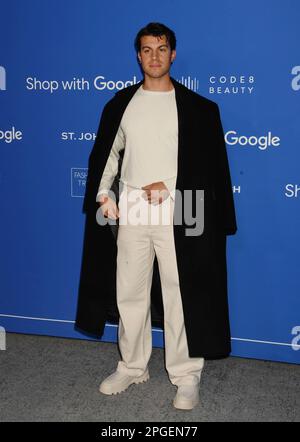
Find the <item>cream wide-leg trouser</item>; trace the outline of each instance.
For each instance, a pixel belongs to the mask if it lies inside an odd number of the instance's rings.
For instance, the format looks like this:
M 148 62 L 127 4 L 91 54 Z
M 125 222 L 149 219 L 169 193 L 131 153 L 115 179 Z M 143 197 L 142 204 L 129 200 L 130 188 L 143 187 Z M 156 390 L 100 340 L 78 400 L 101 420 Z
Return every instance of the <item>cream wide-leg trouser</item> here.
M 134 376 L 140 376 L 145 372 L 152 352 L 152 338 L 150 300 L 154 258 L 156 253 L 159 269 L 162 291 L 164 315 L 165 365 L 172 385 L 189 385 L 199 383 L 204 363 L 204 358 L 198 357 L 189 357 L 178 274 L 173 229 L 174 202 L 170 196 L 160 204 L 155 206 L 142 198 L 143 190 L 124 185 L 119 201 L 119 224 L 117 240 L 117 303 L 120 316 L 118 332 L 118 343 L 122 358 L 118 363 L 117 371 Z

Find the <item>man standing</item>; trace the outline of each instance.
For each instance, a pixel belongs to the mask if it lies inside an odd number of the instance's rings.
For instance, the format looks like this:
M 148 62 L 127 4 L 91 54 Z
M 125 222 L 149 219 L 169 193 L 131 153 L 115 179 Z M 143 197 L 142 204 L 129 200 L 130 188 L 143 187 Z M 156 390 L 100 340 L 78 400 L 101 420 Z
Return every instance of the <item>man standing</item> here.
M 174 32 L 161 23 L 150 23 L 140 30 L 135 40 L 135 46 L 144 77 L 142 82 L 118 92 L 103 111 L 98 134 L 98 145 L 91 154 L 87 192 L 93 196 L 97 185 L 96 200 L 100 205 L 102 215 L 110 220 L 117 220 L 116 252 L 107 250 L 106 260 L 116 259 L 116 299 L 119 315 L 118 341 L 122 358 L 118 363 L 117 370 L 100 384 L 100 393 L 115 394 L 126 390 L 130 385 L 147 381 L 149 377 L 148 364 L 152 351 L 150 307 L 154 257 L 158 262 L 163 305 L 166 367 L 171 383 L 179 388 L 172 404 L 178 409 L 192 409 L 199 401 L 199 385 L 205 358 L 211 359 L 229 356 L 230 348 L 230 337 L 226 285 L 226 235 L 235 233 L 236 225 L 230 176 L 221 123 L 217 105 L 176 82 L 170 75 L 170 68 L 176 56 L 176 40 Z M 87 288 L 87 277 L 97 277 L 88 267 L 92 262 L 84 258 L 76 326 L 88 332 L 102 334 L 107 311 L 108 295 L 103 303 L 95 300 L 95 286 Z M 194 192 L 192 203 L 204 205 L 204 231 L 195 233 L 188 232 L 186 219 L 175 225 L 175 213 L 178 207 L 186 209 L 188 198 L 182 194 L 189 189 Z M 121 152 L 123 156 L 120 180 L 121 189 L 118 204 L 109 192 L 118 174 Z M 88 195 L 84 203 L 87 212 L 92 213 Z M 103 292 L 109 293 L 109 283 L 101 287 Z M 85 241 L 85 257 L 90 243 L 91 239 Z M 110 270 L 101 276 L 106 278 L 115 270 Z M 102 320 L 102 329 L 94 322 Z M 204 199 L 198 196 L 201 189 L 204 193 Z M 103 262 L 99 262 L 98 275 Z M 93 312 L 96 308 L 98 319 Z M 97 226 L 104 231 L 105 226 Z

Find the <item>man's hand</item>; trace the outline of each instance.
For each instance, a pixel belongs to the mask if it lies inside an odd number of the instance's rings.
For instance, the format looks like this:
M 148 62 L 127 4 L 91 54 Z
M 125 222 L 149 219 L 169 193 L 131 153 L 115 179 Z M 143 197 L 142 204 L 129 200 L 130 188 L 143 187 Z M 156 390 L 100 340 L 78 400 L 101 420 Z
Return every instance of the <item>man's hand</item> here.
M 155 205 L 161 204 L 169 195 L 169 191 L 165 185 L 162 181 L 158 182 L 155 182 L 141 188 L 146 192 L 142 195 L 145 200 L 148 200 L 148 203 Z
M 103 195 L 100 195 L 99 203 L 104 217 L 108 217 L 112 219 L 116 219 L 119 218 L 119 211 L 115 201 L 106 194 L 101 194 Z

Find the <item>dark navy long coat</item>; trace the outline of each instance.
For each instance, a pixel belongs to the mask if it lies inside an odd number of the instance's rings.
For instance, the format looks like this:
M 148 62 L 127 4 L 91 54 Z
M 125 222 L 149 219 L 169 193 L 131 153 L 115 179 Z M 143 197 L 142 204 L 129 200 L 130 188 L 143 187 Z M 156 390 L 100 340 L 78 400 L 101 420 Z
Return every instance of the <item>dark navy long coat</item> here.
M 203 357 L 207 359 L 217 359 L 227 357 L 231 351 L 231 340 L 228 305 L 227 284 L 226 236 L 235 234 L 237 229 L 232 186 L 224 136 L 218 104 L 192 91 L 171 77 L 175 90 L 178 118 L 178 163 L 176 188 L 183 194 L 184 189 L 192 189 L 194 194 L 197 189 L 204 190 L 204 232 L 197 236 L 187 236 L 185 233 L 186 223 L 173 225 L 180 286 L 189 353 L 189 357 Z M 107 102 L 103 110 L 95 142 L 89 157 L 88 174 L 83 209 L 86 217 L 75 329 L 101 339 L 106 321 L 118 324 L 119 316 L 116 300 L 116 267 L 118 223 L 114 224 L 99 225 L 96 219 L 96 212 L 99 207 L 96 199 L 99 183 L 121 120 L 128 103 L 143 81 L 115 92 L 114 97 Z M 163 305 L 157 260 L 155 257 L 151 295 L 151 310 L 152 326 L 163 328 Z M 118 203 L 118 183 L 122 161 L 122 155 L 119 161 L 119 170 L 112 187 Z M 177 205 L 177 193 L 175 203 L 175 212 Z

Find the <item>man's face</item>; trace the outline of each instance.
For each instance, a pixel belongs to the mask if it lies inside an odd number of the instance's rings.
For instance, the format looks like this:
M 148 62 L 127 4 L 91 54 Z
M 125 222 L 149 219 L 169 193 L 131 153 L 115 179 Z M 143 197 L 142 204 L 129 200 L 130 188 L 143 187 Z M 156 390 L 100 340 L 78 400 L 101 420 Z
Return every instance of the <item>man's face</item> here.
M 145 36 L 141 37 L 141 48 L 138 57 L 141 63 L 141 66 L 145 74 L 153 78 L 159 78 L 166 74 L 170 69 L 171 62 L 175 59 L 176 54 L 176 50 L 171 51 L 170 46 L 167 40 L 165 34 L 161 36 Z

